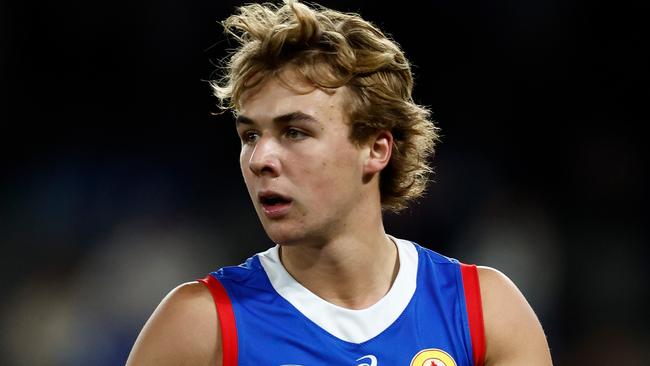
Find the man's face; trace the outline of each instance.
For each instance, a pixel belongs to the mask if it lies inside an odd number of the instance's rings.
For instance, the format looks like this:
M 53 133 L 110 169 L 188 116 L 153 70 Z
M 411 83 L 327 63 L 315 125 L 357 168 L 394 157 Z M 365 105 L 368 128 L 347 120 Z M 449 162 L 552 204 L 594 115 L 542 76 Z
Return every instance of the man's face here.
M 258 86 L 244 93 L 237 121 L 237 131 L 242 141 L 240 163 L 244 179 L 258 215 L 269 237 L 275 242 L 281 244 L 291 244 L 301 240 L 316 241 L 325 240 L 346 227 L 351 209 L 360 198 L 363 182 L 363 148 L 358 147 L 349 140 L 349 130 L 343 100 L 350 97 L 346 88 L 339 88 L 331 94 L 307 84 L 290 71 L 284 71 L 282 77 L 292 88 L 272 76 Z

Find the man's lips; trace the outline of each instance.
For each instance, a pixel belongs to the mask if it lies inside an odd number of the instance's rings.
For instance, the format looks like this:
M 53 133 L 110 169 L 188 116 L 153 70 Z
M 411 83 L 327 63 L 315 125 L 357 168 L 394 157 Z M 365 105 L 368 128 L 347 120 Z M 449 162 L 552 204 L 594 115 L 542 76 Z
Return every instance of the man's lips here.
M 286 195 L 271 191 L 263 191 L 258 194 L 258 199 L 264 212 L 266 216 L 272 219 L 276 219 L 285 216 L 288 212 L 292 205 L 292 199 Z

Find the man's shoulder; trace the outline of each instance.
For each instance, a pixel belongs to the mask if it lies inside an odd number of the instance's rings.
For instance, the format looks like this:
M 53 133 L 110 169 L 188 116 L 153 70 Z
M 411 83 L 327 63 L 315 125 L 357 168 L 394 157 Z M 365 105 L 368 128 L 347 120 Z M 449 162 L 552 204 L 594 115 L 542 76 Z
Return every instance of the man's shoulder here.
M 477 266 L 480 289 L 486 328 L 486 332 L 495 331 L 499 332 L 504 329 L 508 329 L 517 328 L 517 324 L 530 318 L 535 316 L 532 310 L 524 296 L 512 280 L 498 270 L 490 267 L 482 266 Z
M 194 320 L 205 321 L 204 316 L 216 316 L 214 301 L 208 288 L 203 284 L 197 281 L 190 281 L 182 284 L 171 290 L 161 303 L 161 306 L 168 307 L 171 311 L 167 316 L 181 317 L 189 321 Z
M 179 285 L 170 291 L 164 300 L 168 300 L 172 303 L 191 303 L 195 304 L 202 301 L 210 300 L 211 296 L 209 291 L 206 286 L 201 283 L 197 281 L 191 281 Z
M 193 323 L 205 323 L 208 318 L 216 317 L 215 305 L 209 290 L 205 285 L 196 281 L 184 283 L 171 290 L 162 301 L 152 316 L 159 316 L 170 321 L 172 325 L 184 326 L 184 324 L 190 323 L 195 330 Z
M 174 364 L 176 360 L 184 361 L 191 360 L 193 364 L 216 364 L 219 343 L 218 322 L 215 306 L 210 292 L 205 285 L 198 282 L 187 282 L 171 290 L 158 306 L 145 325 L 136 342 L 127 363 L 129 365 L 159 365 Z
M 485 330 L 485 335 L 487 342 L 486 358 L 492 363 L 508 365 L 525 363 L 531 365 L 550 365 L 551 363 L 548 347 L 542 327 L 535 313 L 524 296 L 515 284 L 503 273 L 491 267 L 477 266 L 478 272 Z

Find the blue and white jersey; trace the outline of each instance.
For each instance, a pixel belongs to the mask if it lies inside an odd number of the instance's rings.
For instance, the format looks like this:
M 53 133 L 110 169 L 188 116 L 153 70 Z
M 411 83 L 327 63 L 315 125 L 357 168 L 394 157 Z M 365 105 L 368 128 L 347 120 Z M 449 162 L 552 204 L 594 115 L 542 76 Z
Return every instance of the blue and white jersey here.
M 483 329 L 477 272 L 475 266 L 469 266 L 408 241 L 392 238 L 397 245 L 400 264 L 398 273 L 390 290 L 381 300 L 366 309 L 352 310 L 329 303 L 302 286 L 286 271 L 279 259 L 278 246 L 255 255 L 239 266 L 226 267 L 212 273 L 201 281 L 209 287 L 215 299 L 221 328 L 224 366 L 467 366 L 482 364 L 484 349 Z

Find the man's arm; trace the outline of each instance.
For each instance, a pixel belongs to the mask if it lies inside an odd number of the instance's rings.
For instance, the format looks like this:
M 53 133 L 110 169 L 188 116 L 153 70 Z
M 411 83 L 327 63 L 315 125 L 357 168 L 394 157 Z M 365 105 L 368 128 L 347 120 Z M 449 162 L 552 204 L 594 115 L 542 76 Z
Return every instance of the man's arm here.
M 486 344 L 486 366 L 545 366 L 552 365 L 552 362 L 546 338 L 540 323 L 533 310 L 522 294 L 511 280 L 499 271 L 488 267 L 478 267 L 478 272 L 482 297 Z
M 196 282 L 191 282 L 180 285 L 169 293 L 158 306 L 143 328 L 135 343 L 127 361 L 127 366 L 153 366 L 192 365 L 221 366 L 221 345 L 218 322 L 215 306 L 210 292 L 203 284 Z

